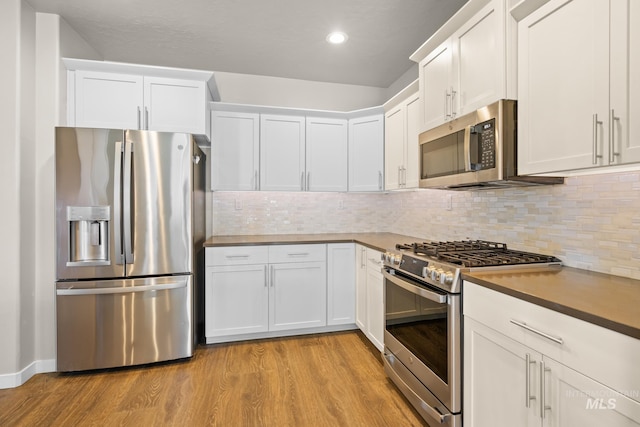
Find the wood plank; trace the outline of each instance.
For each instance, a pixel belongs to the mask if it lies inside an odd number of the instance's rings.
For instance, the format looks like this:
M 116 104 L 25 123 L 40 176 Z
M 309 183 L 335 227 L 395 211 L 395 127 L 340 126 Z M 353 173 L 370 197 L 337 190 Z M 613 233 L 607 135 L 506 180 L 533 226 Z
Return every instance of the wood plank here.
M 426 426 L 424 422 L 384 374 L 379 353 L 360 332 L 346 332 L 200 346 L 191 360 L 130 368 L 70 374 L 38 374 L 19 388 L 0 390 L 0 426 L 132 425 L 175 426 L 196 425 L 235 426 Z

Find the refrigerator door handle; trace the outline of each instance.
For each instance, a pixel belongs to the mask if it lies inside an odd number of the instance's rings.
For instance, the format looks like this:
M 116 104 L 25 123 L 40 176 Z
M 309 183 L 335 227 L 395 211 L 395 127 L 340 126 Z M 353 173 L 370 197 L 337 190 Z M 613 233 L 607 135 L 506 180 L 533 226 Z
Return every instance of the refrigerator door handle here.
M 131 265 L 134 261 L 133 251 L 132 226 L 132 213 L 131 201 L 132 179 L 132 156 L 133 147 L 131 142 L 125 142 L 124 151 L 123 196 L 123 207 L 122 211 L 124 226 L 123 235 L 124 233 L 124 250 L 125 262 Z
M 116 141 L 115 144 L 114 169 L 114 206 L 113 213 L 114 229 L 113 229 L 115 244 L 115 252 L 116 258 L 115 262 L 120 265 L 124 263 L 124 253 L 122 244 L 121 219 L 121 213 L 122 163 L 123 141 Z
M 182 288 L 187 286 L 187 281 L 183 280 L 184 281 L 162 284 L 157 284 L 137 286 L 123 287 L 92 288 L 70 289 L 57 289 L 57 295 L 62 296 L 93 295 L 130 293 L 139 292 L 154 291 L 176 289 Z

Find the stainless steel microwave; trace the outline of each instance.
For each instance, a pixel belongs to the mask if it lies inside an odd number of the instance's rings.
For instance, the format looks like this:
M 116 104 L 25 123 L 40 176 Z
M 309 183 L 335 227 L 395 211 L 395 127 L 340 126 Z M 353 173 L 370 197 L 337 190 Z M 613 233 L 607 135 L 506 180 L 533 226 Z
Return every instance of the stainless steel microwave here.
M 459 190 L 481 189 L 518 186 L 560 184 L 565 180 L 560 177 L 518 176 L 517 171 L 517 102 L 513 100 L 501 100 L 420 134 L 419 139 L 420 171 L 420 187 Z

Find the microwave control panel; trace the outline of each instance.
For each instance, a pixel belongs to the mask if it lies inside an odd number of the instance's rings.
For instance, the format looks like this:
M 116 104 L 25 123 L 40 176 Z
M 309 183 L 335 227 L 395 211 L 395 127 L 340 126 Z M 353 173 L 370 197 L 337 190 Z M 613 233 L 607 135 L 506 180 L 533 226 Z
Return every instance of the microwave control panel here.
M 476 166 L 475 170 L 481 170 L 495 168 L 495 162 L 496 141 L 495 130 L 495 119 L 493 119 L 479 124 L 474 127 L 474 132 L 476 135 L 478 143 L 477 146 L 478 149 L 477 154 Z

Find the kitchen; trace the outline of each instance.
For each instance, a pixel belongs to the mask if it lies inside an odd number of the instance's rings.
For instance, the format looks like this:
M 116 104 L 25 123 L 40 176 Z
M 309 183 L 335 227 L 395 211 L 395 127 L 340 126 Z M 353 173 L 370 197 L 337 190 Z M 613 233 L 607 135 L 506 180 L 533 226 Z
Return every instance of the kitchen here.
M 475 238 L 507 242 L 519 249 L 552 254 L 562 259 L 565 265 L 638 279 L 638 228 L 635 214 L 638 210 L 638 173 L 631 172 L 567 177 L 565 185 L 535 188 L 495 190 L 479 192 L 448 192 L 428 190 L 379 194 L 248 192 L 217 192 L 211 194 L 210 218 L 214 218 L 208 235 L 337 232 L 391 232 L 436 240 Z M 53 219 L 41 214 L 54 204 L 49 183 L 53 176 L 52 151 L 50 145 L 52 128 L 58 123 L 57 114 L 62 115 L 57 96 L 58 79 L 66 78 L 56 62 L 49 58 L 50 69 L 28 68 L 34 57 L 22 56 L 22 73 L 5 69 L 2 80 L 11 94 L 18 86 L 23 94 L 11 104 L 3 117 L 17 117 L 16 105 L 27 111 L 35 111 L 39 121 L 23 112 L 19 120 L 33 120 L 20 130 L 21 143 L 14 142 L 2 168 L 10 177 L 8 183 L 20 176 L 19 187 L 6 187 L 8 206 L 2 234 L 8 243 L 2 258 L 7 276 L 7 298 L 3 298 L 3 340 L 15 349 L 3 355 L 2 373 L 12 374 L 20 372 L 35 361 L 44 365 L 34 369 L 38 372 L 51 371 L 55 338 L 53 324 L 53 297 L 50 286 L 55 275 L 53 261 Z M 70 33 L 63 22 L 49 16 L 38 16 L 38 23 L 54 33 L 59 26 L 64 38 Z M 26 34 L 20 40 L 28 46 L 35 46 L 35 41 L 28 38 L 29 14 L 25 14 L 28 22 L 21 25 Z M 16 40 L 19 29 L 3 39 Z M 239 98 L 233 102 L 261 103 Z M 59 55 L 73 58 L 73 50 Z M 75 40 L 74 49 L 80 49 L 81 41 Z M 345 105 L 345 111 L 360 107 Z

